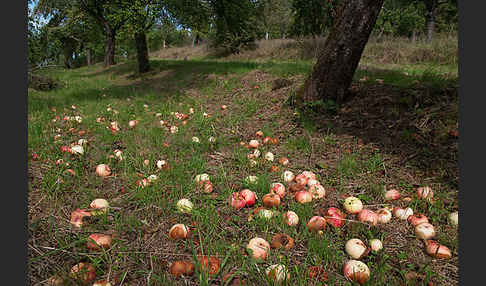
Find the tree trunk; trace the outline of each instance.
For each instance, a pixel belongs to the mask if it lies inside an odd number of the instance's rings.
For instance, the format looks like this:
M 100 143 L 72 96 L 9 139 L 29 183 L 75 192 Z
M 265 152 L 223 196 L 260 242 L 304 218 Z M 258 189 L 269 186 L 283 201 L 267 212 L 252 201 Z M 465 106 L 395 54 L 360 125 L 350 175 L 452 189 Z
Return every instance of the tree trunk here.
M 87 60 L 87 64 L 88 66 L 92 65 L 92 58 L 91 49 L 89 48 L 86 49 Z
M 104 67 L 107 67 L 115 64 L 115 38 L 116 34 L 114 30 L 110 28 L 107 22 L 105 22 L 106 35 L 107 37 L 105 46 Z
M 323 48 L 320 53 L 311 75 L 307 79 L 303 87 L 302 99 L 304 102 L 325 99 L 332 99 L 339 103 L 343 101 L 348 93 L 348 89 L 351 84 L 355 71 L 358 65 L 363 51 L 368 40 L 384 1 L 385 0 L 351 0 L 342 2 L 339 8 L 338 17 L 328 36 Z
M 135 38 L 137 53 L 138 69 L 139 73 L 143 73 L 149 71 L 150 68 L 149 64 L 148 51 L 145 31 L 143 31 L 135 33 Z
M 428 11 L 426 17 L 427 35 L 427 43 L 428 43 L 432 42 L 435 29 L 435 11 Z
M 426 12 L 425 19 L 426 17 L 427 36 L 426 40 L 428 44 L 432 41 L 435 30 L 435 22 L 436 12 L 438 5 L 438 1 L 436 0 L 425 0 L 424 3 L 426 7 Z
M 166 41 L 164 38 L 162 44 L 164 50 L 166 47 Z
M 71 46 L 69 43 L 65 43 L 63 48 L 64 64 L 64 68 L 68 69 L 72 68 L 72 62 L 73 50 Z

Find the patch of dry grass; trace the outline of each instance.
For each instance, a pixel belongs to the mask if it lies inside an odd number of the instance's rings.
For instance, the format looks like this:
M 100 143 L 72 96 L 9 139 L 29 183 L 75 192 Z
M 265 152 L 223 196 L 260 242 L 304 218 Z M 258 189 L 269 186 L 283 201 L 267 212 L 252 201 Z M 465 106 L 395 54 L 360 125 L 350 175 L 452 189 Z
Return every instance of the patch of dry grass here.
M 415 64 L 432 63 L 444 65 L 458 65 L 458 48 L 457 33 L 437 35 L 432 43 L 427 44 L 424 39 L 419 38 L 415 41 L 402 37 L 389 37 L 385 36 L 380 38 L 372 37 L 369 41 L 363 54 L 362 60 L 383 64 Z M 283 39 L 261 40 L 257 41 L 257 48 L 253 50 L 246 50 L 238 54 L 223 56 L 217 56 L 221 54 L 206 44 L 195 47 L 190 46 L 170 48 L 158 51 L 150 55 L 155 58 L 173 59 L 214 57 L 218 57 L 225 60 L 253 60 L 257 61 L 278 60 L 311 60 L 315 59 L 318 52 L 325 42 L 325 38 L 320 37 L 314 39 L 310 38 L 294 39 Z

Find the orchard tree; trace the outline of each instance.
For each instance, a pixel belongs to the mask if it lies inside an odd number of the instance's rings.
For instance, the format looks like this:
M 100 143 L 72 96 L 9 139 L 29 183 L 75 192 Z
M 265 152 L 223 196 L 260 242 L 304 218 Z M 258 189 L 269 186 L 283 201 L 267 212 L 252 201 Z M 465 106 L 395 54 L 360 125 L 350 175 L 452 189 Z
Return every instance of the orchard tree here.
M 311 102 L 319 100 L 332 100 L 338 103 L 342 102 L 346 97 L 356 69 L 358 65 L 363 51 L 371 33 L 383 4 L 383 0 L 343 0 L 337 9 L 338 17 L 330 32 L 314 66 L 311 74 L 306 80 L 299 96 L 303 102 Z
M 143 73 L 150 70 L 146 33 L 154 24 L 157 18 L 160 18 L 163 14 L 163 1 L 145 0 L 132 0 L 127 2 L 128 8 L 126 12 L 128 15 L 128 25 L 133 35 L 137 52 L 138 72 Z
M 69 68 L 73 67 L 73 54 L 75 59 L 81 50 L 86 49 L 88 64 L 91 64 L 91 57 L 90 50 L 93 45 L 101 39 L 101 31 L 93 20 L 76 6 L 72 1 L 64 0 L 39 0 L 34 8 L 35 15 L 40 15 L 49 20 L 42 28 L 46 31 L 44 40 L 51 45 L 56 42 L 59 42 L 61 47 L 64 58 L 64 64 L 65 68 Z
M 182 27 L 191 31 L 192 40 L 193 46 L 198 45 L 202 37 L 208 35 L 211 27 L 213 14 L 211 3 L 211 1 L 201 0 L 178 0 L 174 1 L 169 1 L 166 6 L 168 11 L 167 19 L 170 19 Z
M 106 67 L 115 64 L 115 42 L 117 33 L 127 20 L 130 14 L 128 12 L 130 7 L 127 5 L 127 1 L 123 0 L 76 0 L 77 3 L 80 9 L 92 17 L 104 31 L 105 39 L 105 47 L 104 66 Z

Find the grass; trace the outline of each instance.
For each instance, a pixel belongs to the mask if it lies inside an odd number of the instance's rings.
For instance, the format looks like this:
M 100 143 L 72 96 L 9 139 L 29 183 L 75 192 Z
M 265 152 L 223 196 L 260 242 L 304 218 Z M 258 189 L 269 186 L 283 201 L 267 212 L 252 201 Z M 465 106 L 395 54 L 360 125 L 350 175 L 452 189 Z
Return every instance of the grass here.
M 457 209 L 457 142 L 446 134 L 457 126 L 457 96 L 454 92 L 458 77 L 444 75 L 432 65 L 405 63 L 393 66 L 379 61 L 362 63 L 353 83 L 359 90 L 357 96 L 341 106 L 329 106 L 324 114 L 294 109 L 285 103 L 312 67 L 312 60 L 266 59 L 237 58 L 229 59 L 204 58 L 201 54 L 198 59 L 151 59 L 152 72 L 142 76 L 132 73 L 136 63 L 129 61 L 104 70 L 99 65 L 71 70 L 50 69 L 44 72 L 60 81 L 61 87 L 48 92 L 29 89 L 28 103 L 29 201 L 29 281 L 35 285 L 55 274 L 65 278 L 65 285 L 78 285 L 69 276 L 70 267 L 81 261 L 89 261 L 96 267 L 97 280 L 108 279 L 115 285 L 220 285 L 225 274 L 231 273 L 247 281 L 248 285 L 273 285 L 264 274 L 266 267 L 278 263 L 286 264 L 291 278 L 282 285 L 322 285 L 307 276 L 307 267 L 317 265 L 324 267 L 328 275 L 327 285 L 351 285 L 342 275 L 342 264 L 348 259 L 343 245 L 349 238 L 380 238 L 385 248 L 362 259 L 370 267 L 372 275 L 367 285 L 410 285 L 426 283 L 430 280 L 441 285 L 457 285 L 457 231 L 448 225 L 447 214 Z M 341 230 L 328 226 L 322 234 L 308 232 L 305 224 L 312 216 L 321 215 L 330 206 L 342 208 L 342 201 L 347 194 L 360 197 L 367 208 L 375 210 L 384 205 L 383 187 L 400 189 L 402 195 L 413 198 L 408 204 L 417 213 L 425 213 L 436 228 L 438 241 L 452 249 L 453 257 L 450 261 L 433 260 L 423 252 L 423 243 L 414 237 L 412 228 L 405 222 L 393 219 L 391 223 L 374 227 L 349 221 Z M 303 205 L 296 203 L 289 190 L 272 219 L 257 218 L 248 222 L 248 217 L 268 191 L 271 183 L 280 181 L 283 170 L 297 172 L 312 170 L 326 189 L 326 198 Z M 167 272 L 171 262 L 184 259 L 197 263 L 196 254 L 217 256 L 221 262 L 220 272 L 211 278 L 197 266 L 194 276 L 176 279 Z M 244 250 L 251 237 L 259 236 L 270 242 L 275 233 L 286 233 L 296 241 L 291 250 L 272 249 L 267 261 L 254 261 Z M 94 198 L 106 198 L 112 207 L 107 215 L 93 218 L 81 230 L 72 228 L 69 222 L 71 212 L 77 208 L 87 208 Z M 261 145 L 257 166 L 252 166 L 247 157 L 249 150 L 239 144 L 255 138 L 257 129 L 280 140 L 278 145 Z M 235 211 L 228 202 L 232 193 L 248 187 L 259 196 L 255 207 Z M 89 252 L 85 245 L 87 236 L 95 231 L 113 235 L 113 248 L 103 252 Z M 190 226 L 191 236 L 187 240 L 175 241 L 168 239 L 168 230 L 175 222 Z M 60 151 L 60 146 L 77 142 L 81 137 L 88 140 L 84 155 L 76 156 Z M 414 191 L 418 185 L 429 185 L 435 190 L 435 201 L 427 202 L 414 198 Z M 204 193 L 193 179 L 200 173 L 209 173 L 213 186 L 213 193 Z M 277 160 L 284 155 L 291 163 L 272 173 L 269 168 L 278 163 L 265 161 L 262 156 L 270 150 Z M 294 210 L 301 220 L 298 226 L 290 227 L 281 220 L 285 210 Z M 174 205 L 183 197 L 195 203 L 192 214 L 179 213 Z M 96 176 L 94 169 L 101 163 L 110 164 L 113 175 L 106 178 Z M 272 91 L 272 80 L 282 77 L 292 79 L 292 86 Z M 138 186 L 136 181 L 156 174 L 158 179 L 145 187 Z M 160 124 L 160 119 L 178 127 L 178 132 L 173 134 Z M 155 161 L 165 159 L 172 168 L 166 170 L 157 168 Z M 117 121 L 122 129 L 114 134 L 108 128 L 110 121 Z M 116 148 L 122 150 L 124 159 L 120 161 L 111 156 Z M 186 123 L 176 118 L 174 112 L 189 114 Z M 250 175 L 259 176 L 254 185 L 243 179 Z M 81 123 L 62 118 L 77 115 L 82 117 Z M 128 121 L 140 120 L 135 129 L 128 128 Z M 198 136 L 200 143 L 192 142 L 192 136 Z M 414 279 L 406 278 L 412 272 L 418 275 Z M 76 175 L 67 174 L 66 169 L 72 169 Z M 406 206 L 404 200 L 392 204 Z M 220 108 L 222 104 L 229 106 L 225 111 Z M 217 142 L 208 142 L 212 135 Z M 105 122 L 96 121 L 104 116 Z

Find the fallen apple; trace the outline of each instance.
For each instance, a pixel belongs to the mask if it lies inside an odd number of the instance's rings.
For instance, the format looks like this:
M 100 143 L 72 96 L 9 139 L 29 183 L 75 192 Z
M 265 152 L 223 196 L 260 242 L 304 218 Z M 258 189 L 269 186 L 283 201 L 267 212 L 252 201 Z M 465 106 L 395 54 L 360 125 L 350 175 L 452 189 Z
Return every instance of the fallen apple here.
M 355 197 L 354 197 L 351 196 L 346 198 L 343 204 L 345 210 L 350 214 L 356 214 L 360 212 L 363 208 L 363 205 L 360 199 Z
M 367 282 L 370 276 L 370 271 L 367 265 L 364 263 L 360 261 L 356 260 L 349 260 L 344 264 L 343 269 L 343 273 L 346 278 L 352 281 L 354 281 L 362 285 L 363 284 Z
M 84 285 L 90 284 L 91 283 L 95 280 L 96 276 L 96 270 L 92 264 L 84 262 L 80 262 L 72 267 L 70 273 L 70 277 L 77 280 L 83 284 Z
M 283 233 L 280 233 L 273 236 L 271 244 L 273 248 L 278 249 L 283 247 L 284 248 L 287 250 L 293 247 L 294 243 L 294 239 L 292 238 L 288 235 Z
M 391 220 L 392 216 L 392 215 L 391 211 L 385 208 L 384 208 L 377 210 L 378 219 L 378 223 L 382 224 L 387 223 Z
M 269 254 L 270 249 L 270 245 L 265 239 L 258 237 L 254 237 L 256 238 L 251 239 L 247 245 L 246 248 L 250 251 L 250 255 L 255 259 L 257 259 L 266 260 Z
M 283 219 L 286 224 L 290 226 L 295 226 L 297 225 L 299 221 L 299 217 L 298 216 L 295 212 L 291 211 L 288 211 L 283 214 Z
M 349 240 L 348 240 L 345 245 L 345 251 L 348 255 L 354 259 L 360 259 L 365 256 L 366 256 L 369 251 L 369 250 L 365 244 L 359 239 L 354 238 Z
M 275 264 L 268 267 L 267 266 L 266 273 L 267 277 L 268 277 L 273 281 L 277 283 L 280 283 L 286 280 L 290 279 L 290 274 L 287 269 L 285 265 L 281 264 Z
M 91 214 L 94 215 L 101 215 L 107 213 L 109 209 L 109 205 L 108 201 L 104 199 L 99 198 L 94 200 L 90 203 L 90 208 L 92 209 Z
M 198 256 L 197 254 L 197 259 L 199 263 L 201 266 L 201 270 L 203 273 L 208 272 L 209 275 L 214 275 L 218 273 L 220 268 L 221 260 L 214 256 L 204 256 L 199 254 Z
M 76 227 L 80 228 L 81 227 L 87 224 L 83 220 L 84 217 L 89 217 L 92 215 L 90 211 L 78 208 L 71 213 L 71 216 L 70 223 Z
M 324 230 L 326 227 L 326 220 L 324 217 L 320 216 L 314 216 L 308 221 L 307 226 L 310 232 L 311 231 L 315 231 Z
M 274 193 L 280 196 L 281 200 L 282 199 L 284 198 L 286 194 L 285 187 L 282 183 L 272 183 L 270 190 L 270 193 Z
M 424 243 L 426 244 L 426 253 L 435 258 L 442 259 L 450 259 L 452 256 L 451 251 L 446 246 L 442 245 L 437 242 L 433 240 L 428 240 Z
M 298 191 L 297 193 L 296 191 L 295 197 L 296 201 L 302 204 L 308 203 L 312 201 L 312 197 L 313 198 L 311 193 L 307 191 Z
M 326 190 L 325 189 L 322 185 L 318 184 L 316 184 L 309 187 L 309 191 L 314 199 L 319 199 L 324 198 L 326 194 Z
M 263 201 L 263 205 L 268 208 L 277 207 L 280 205 L 280 196 L 277 194 L 269 193 L 265 195 L 264 195 L 262 199 Z
M 111 235 L 107 235 L 98 233 L 94 233 L 89 236 L 86 245 L 87 248 L 95 251 L 103 249 L 109 249 L 111 246 L 112 239 Z
M 400 198 L 401 196 L 400 192 L 399 191 L 395 189 L 391 189 L 391 190 L 386 191 L 384 196 L 385 198 L 385 200 L 396 200 Z
M 176 224 L 172 226 L 169 231 L 169 236 L 171 239 L 178 240 L 187 238 L 189 234 L 189 229 L 183 224 Z
M 340 209 L 333 207 L 331 207 L 326 210 L 325 214 L 326 222 L 333 226 L 334 227 L 343 227 L 345 223 L 345 213 L 340 210 Z
M 110 175 L 111 174 L 111 170 L 109 166 L 105 164 L 99 164 L 96 168 L 96 174 L 101 177 L 106 177 Z
M 383 248 L 383 244 L 382 244 L 381 240 L 377 239 L 371 239 L 370 241 L 369 239 L 369 244 L 372 251 L 378 252 L 379 251 Z
M 366 209 L 362 209 L 358 214 L 358 219 L 359 221 L 364 223 L 368 223 L 374 226 L 376 226 L 378 222 L 378 215 L 374 212 L 370 210 Z
M 282 177 L 281 177 L 284 182 L 289 183 L 293 181 L 295 177 L 296 176 L 292 173 L 294 172 L 289 171 L 285 171 L 282 173 Z
M 256 200 L 256 196 L 255 193 L 248 189 L 244 189 L 240 192 L 240 196 L 243 197 L 243 198 L 245 202 L 245 206 L 250 207 L 254 205 Z
M 193 203 L 189 200 L 185 198 L 183 198 L 178 201 L 176 205 L 177 206 L 177 210 L 182 213 L 191 213 L 193 208 Z

